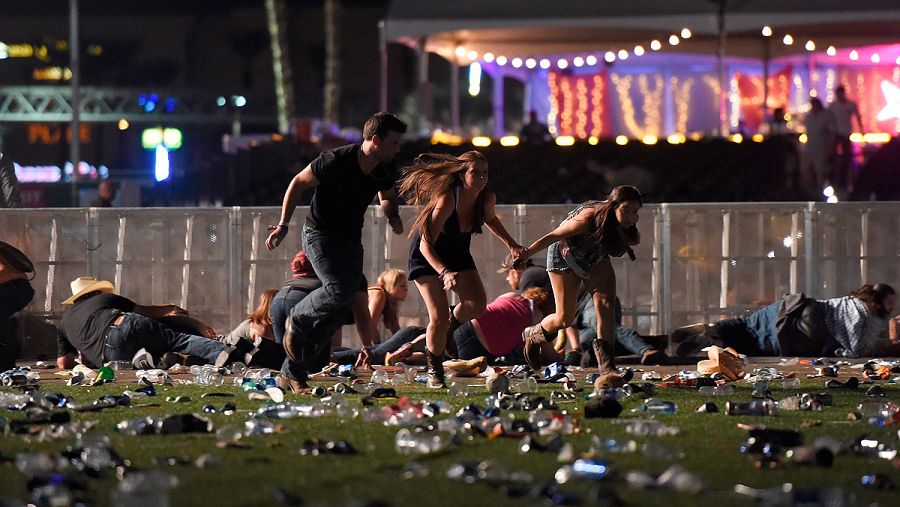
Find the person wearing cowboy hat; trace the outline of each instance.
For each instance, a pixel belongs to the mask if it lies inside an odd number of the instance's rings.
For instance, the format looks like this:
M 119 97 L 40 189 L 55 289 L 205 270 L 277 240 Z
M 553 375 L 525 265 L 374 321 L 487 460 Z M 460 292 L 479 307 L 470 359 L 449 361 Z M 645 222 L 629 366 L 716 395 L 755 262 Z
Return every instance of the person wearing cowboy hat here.
M 58 325 L 58 366 L 63 369 L 74 368 L 76 353 L 80 353 L 82 363 L 91 368 L 101 367 L 105 362 L 116 360 L 132 361 L 138 352 L 145 348 L 155 362 L 168 352 L 176 352 L 200 357 L 207 362 L 221 366 L 233 359 L 237 361 L 235 348 L 209 338 L 176 331 L 160 323 L 157 319 L 186 314 L 185 310 L 174 305 L 140 305 L 129 299 L 117 294 L 113 283 L 90 276 L 81 276 L 70 283 L 73 296 L 63 301 L 63 305 L 70 305 Z

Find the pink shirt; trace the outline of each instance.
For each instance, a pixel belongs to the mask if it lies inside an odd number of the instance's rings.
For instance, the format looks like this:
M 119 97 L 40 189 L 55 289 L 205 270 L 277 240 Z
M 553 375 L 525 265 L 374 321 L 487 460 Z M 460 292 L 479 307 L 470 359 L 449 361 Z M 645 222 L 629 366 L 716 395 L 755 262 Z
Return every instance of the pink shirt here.
M 474 320 L 473 326 L 483 335 L 485 348 L 494 356 L 503 356 L 523 347 L 522 333 L 523 329 L 532 324 L 532 302 L 523 298 L 499 297 L 486 306 L 485 312 Z

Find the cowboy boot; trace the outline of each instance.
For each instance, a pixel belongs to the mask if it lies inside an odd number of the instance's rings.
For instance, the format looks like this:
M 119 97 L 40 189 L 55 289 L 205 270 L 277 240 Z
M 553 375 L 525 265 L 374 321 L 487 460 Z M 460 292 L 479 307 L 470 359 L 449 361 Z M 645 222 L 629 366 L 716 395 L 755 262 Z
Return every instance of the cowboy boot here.
M 542 367 L 542 356 L 541 345 L 547 341 L 547 337 L 540 323 L 533 325 L 525 328 L 522 334 L 524 345 L 523 349 L 526 361 L 531 368 L 536 372 Z
M 443 360 L 442 356 L 434 353 L 426 348 L 427 370 L 426 369 L 427 380 L 426 384 L 428 388 L 446 388 Z
M 628 369 L 623 373 L 616 368 L 613 347 L 611 344 L 597 337 L 592 343 L 593 349 L 597 358 L 600 376 L 596 384 L 605 387 L 620 387 L 626 384 L 633 376 L 632 370 Z

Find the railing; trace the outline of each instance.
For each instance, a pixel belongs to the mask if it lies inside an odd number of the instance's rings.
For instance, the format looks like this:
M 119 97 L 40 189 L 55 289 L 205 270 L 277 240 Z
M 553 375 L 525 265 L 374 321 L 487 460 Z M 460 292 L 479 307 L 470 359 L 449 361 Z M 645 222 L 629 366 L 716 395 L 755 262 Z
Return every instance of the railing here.
M 640 216 L 641 243 L 634 249 L 638 260 L 615 259 L 618 293 L 622 301 L 626 323 L 645 333 L 660 334 L 682 324 L 736 315 L 789 293 L 801 291 L 818 298 L 841 296 L 864 282 L 898 283 L 900 272 L 900 202 L 862 203 L 747 203 L 646 205 Z M 35 298 L 26 311 L 53 319 L 66 310 L 60 303 L 71 295 L 69 282 L 79 276 L 92 275 L 112 281 L 120 293 L 142 304 L 176 303 L 197 317 L 223 329 L 236 325 L 255 305 L 262 290 L 279 287 L 290 276 L 289 263 L 300 245 L 298 233 L 308 210 L 297 208 L 289 237 L 273 252 L 265 250 L 266 224 L 277 223 L 278 208 L 234 208 L 36 209 L 0 210 L 0 238 L 23 249 L 36 265 Z M 365 273 L 371 283 L 385 267 L 407 268 L 408 236 L 391 234 L 378 207 L 369 208 L 364 229 Z M 498 215 L 519 243 L 530 242 L 557 225 L 571 207 L 566 205 L 498 205 Z M 495 273 L 507 250 L 490 233 L 473 238 L 472 248 L 489 300 L 508 289 L 504 275 Z M 427 321 L 427 314 L 418 293 L 413 289 L 401 312 L 409 323 Z M 405 207 L 400 211 L 407 227 L 414 222 L 415 208 Z M 355 331 L 347 327 L 348 342 L 355 341 Z M 542 253 L 533 258 L 543 264 Z

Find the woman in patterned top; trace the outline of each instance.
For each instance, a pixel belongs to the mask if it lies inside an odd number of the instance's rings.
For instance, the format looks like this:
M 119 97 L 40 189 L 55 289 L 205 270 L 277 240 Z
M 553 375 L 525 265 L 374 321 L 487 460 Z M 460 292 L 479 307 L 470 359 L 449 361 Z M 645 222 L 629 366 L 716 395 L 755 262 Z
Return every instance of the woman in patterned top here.
M 517 265 L 523 264 L 531 255 L 548 247 L 547 264 L 555 300 L 555 313 L 546 316 L 540 323 L 526 328 L 523 334 L 525 355 L 529 365 L 536 370 L 542 365 L 541 345 L 556 336 L 557 331 L 571 325 L 576 315 L 579 286 L 583 283 L 592 297 L 598 320 L 598 337 L 593 343 L 601 375 L 600 384 L 611 387 L 621 386 L 631 378 L 632 371 L 618 372 L 615 363 L 614 348 L 615 336 L 614 302 L 616 295 L 616 280 L 610 257 L 619 257 L 627 253 L 633 261 L 635 256 L 630 246 L 638 244 L 640 236 L 636 226 L 639 211 L 642 206 L 642 195 L 635 186 L 616 186 L 605 201 L 588 201 L 573 209 L 559 226 L 530 245 L 516 260 Z

